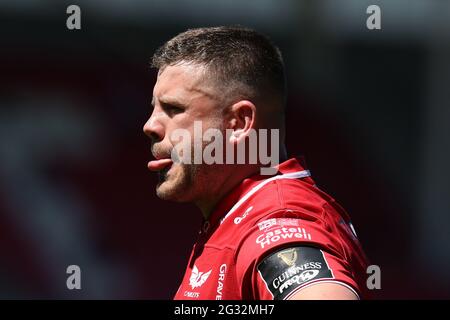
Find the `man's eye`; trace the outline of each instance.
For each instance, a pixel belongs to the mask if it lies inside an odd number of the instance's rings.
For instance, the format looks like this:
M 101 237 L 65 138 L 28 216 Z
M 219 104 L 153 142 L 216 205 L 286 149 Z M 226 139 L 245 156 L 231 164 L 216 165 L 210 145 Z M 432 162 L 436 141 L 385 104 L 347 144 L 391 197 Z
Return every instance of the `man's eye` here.
M 168 114 L 172 114 L 172 115 L 180 113 L 184 111 L 185 110 L 177 106 L 171 105 L 164 105 L 163 108 Z

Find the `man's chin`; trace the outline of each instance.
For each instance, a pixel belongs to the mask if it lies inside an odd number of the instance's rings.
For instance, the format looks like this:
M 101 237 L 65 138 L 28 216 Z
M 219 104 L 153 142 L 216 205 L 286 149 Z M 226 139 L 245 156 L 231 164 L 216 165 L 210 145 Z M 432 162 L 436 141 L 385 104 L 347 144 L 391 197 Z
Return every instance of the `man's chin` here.
M 159 198 L 163 200 L 167 200 L 179 202 L 190 202 L 189 195 L 192 190 L 191 181 L 189 178 L 190 167 L 184 166 L 177 164 L 173 164 L 169 167 L 159 172 L 159 180 L 158 184 L 156 188 L 156 193 Z
M 166 185 L 167 183 L 165 182 L 159 182 L 156 188 L 156 194 L 160 199 L 165 200 L 171 200 L 173 197 L 173 192 L 170 192 L 169 187 L 168 189 Z
M 179 202 L 186 202 L 189 200 L 183 199 L 182 195 L 186 192 L 184 192 L 172 184 L 171 181 L 165 181 L 159 183 L 156 188 L 156 194 L 160 199 L 165 200 Z

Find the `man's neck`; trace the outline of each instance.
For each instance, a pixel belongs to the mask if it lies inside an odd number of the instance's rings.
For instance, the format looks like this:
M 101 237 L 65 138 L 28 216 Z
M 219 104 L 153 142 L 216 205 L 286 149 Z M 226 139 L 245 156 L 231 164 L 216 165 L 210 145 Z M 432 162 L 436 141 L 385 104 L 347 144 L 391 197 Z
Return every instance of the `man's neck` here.
M 254 165 L 249 165 L 247 166 L 241 167 L 238 169 L 234 169 L 230 170 L 230 174 L 226 177 L 225 181 L 221 184 L 219 188 L 210 194 L 210 196 L 205 199 L 200 199 L 195 202 L 196 206 L 200 209 L 205 220 L 208 220 L 219 202 L 246 178 L 253 175 L 259 171 L 259 167 Z
M 199 209 L 200 209 L 205 220 L 208 220 L 210 216 L 216 207 L 219 202 L 232 190 L 246 178 L 255 174 L 260 171 L 261 165 L 237 165 L 231 168 L 223 183 L 219 186 L 217 190 L 209 190 L 213 192 L 208 194 L 206 198 L 195 201 L 195 203 Z M 287 153 L 286 148 L 284 144 L 282 144 L 279 151 L 279 164 L 287 160 Z

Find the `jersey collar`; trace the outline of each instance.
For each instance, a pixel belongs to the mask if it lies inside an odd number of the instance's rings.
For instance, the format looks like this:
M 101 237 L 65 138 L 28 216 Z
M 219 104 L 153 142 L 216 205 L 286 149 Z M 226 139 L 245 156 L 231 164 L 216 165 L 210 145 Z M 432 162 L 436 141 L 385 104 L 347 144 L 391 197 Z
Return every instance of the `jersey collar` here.
M 221 200 L 213 212 L 208 220 L 203 220 L 201 233 L 207 233 L 214 228 L 213 227 L 225 220 L 228 216 L 232 214 L 239 204 L 245 202 L 247 197 L 256 192 L 266 184 L 273 180 L 281 178 L 305 178 L 304 180 L 311 184 L 315 184 L 310 175 L 309 171 L 305 169 L 306 165 L 303 156 L 299 156 L 290 159 L 282 163 L 277 166 L 277 175 L 272 176 L 256 174 L 245 179 Z

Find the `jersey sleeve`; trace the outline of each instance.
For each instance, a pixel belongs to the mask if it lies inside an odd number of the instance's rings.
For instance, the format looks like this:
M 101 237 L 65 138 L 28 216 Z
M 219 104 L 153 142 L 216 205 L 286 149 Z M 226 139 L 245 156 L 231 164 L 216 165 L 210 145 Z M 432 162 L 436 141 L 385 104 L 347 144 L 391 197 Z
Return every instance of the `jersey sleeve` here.
M 349 288 L 359 297 L 359 290 L 350 264 L 348 260 L 337 230 L 318 220 L 312 221 L 291 217 L 287 214 L 279 214 L 279 213 L 261 221 L 243 236 L 243 240 L 237 251 L 236 264 L 237 277 L 242 284 L 241 291 L 243 297 L 247 299 L 268 300 L 273 299 L 277 300 L 288 299 L 301 289 L 318 282 L 333 282 L 341 284 Z

